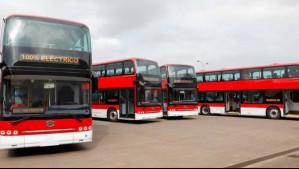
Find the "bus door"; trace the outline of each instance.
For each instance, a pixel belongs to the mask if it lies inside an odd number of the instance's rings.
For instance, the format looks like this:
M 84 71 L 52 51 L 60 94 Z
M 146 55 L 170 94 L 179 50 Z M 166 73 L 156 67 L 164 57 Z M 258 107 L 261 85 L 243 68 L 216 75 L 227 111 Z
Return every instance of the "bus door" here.
M 228 91 L 230 92 L 225 92 L 225 112 L 228 113 L 235 112 L 240 113 L 240 102 L 241 96 L 240 98 L 241 92 L 237 91 Z
M 168 101 L 167 97 L 168 99 L 167 94 L 167 90 L 163 90 L 162 93 L 163 97 L 162 95 L 163 99 L 163 114 L 166 115 L 167 115 L 168 109 Z
M 134 89 L 120 89 L 120 118 L 135 118 L 134 101 Z
M 285 115 L 296 116 L 298 116 L 299 114 L 299 90 L 288 90 L 284 91 L 284 99 Z

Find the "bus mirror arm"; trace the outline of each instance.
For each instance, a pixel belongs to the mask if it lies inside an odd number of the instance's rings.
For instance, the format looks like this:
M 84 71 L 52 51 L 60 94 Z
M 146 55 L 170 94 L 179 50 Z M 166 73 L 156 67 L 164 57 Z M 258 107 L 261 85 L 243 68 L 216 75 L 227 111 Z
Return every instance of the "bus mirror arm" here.
M 3 54 L 4 53 L 0 52 L 0 67 L 1 69 L 6 66 L 3 60 Z
M 171 88 L 174 88 L 175 86 L 175 84 L 174 84 L 169 83 L 165 85 L 168 86 Z
M 133 84 L 141 86 L 143 86 L 144 88 L 145 84 L 145 83 L 141 81 L 137 80 L 132 82 L 134 83 Z

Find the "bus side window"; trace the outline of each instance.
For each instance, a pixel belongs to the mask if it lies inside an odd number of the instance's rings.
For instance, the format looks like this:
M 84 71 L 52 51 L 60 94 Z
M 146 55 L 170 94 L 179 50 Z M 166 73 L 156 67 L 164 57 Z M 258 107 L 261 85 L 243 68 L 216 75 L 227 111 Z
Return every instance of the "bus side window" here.
M 299 77 L 299 67 L 297 66 L 289 66 L 288 69 L 288 77 L 292 77 L 290 78 L 295 77 Z
M 128 62 L 124 62 L 124 73 L 125 75 L 129 75 L 134 74 L 134 67 L 131 61 L 126 61 Z

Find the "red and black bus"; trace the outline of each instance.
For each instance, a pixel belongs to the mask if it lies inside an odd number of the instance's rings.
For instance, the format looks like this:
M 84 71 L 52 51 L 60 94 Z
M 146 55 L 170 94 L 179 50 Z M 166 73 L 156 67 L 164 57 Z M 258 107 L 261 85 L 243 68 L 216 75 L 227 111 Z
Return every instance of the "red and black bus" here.
M 96 85 L 97 90 L 93 94 L 93 118 L 105 118 L 111 121 L 126 120 L 140 120 L 162 118 L 161 95 L 161 79 L 159 67 L 157 62 L 149 60 L 136 58 L 128 58 L 130 59 L 119 60 L 100 63 L 93 65 L 93 73 L 97 76 Z
M 160 67 L 160 69 L 162 80 L 162 84 L 163 106 L 163 113 L 164 117 L 181 117 L 185 116 L 198 115 L 197 90 L 196 75 L 194 67 L 190 65 L 185 65 L 169 64 Z
M 201 114 L 220 114 L 252 116 L 264 116 L 273 119 L 278 119 L 282 117 L 288 117 L 299 118 L 299 63 L 291 63 L 289 64 L 277 64 L 262 66 L 249 67 L 199 72 L 197 73 L 199 106 Z
M 64 20 L 41 17 L 20 15 L 13 15 L 4 19 L 1 34 L 1 88 L 0 92 L 1 96 L 0 101 L 1 108 L 0 113 L 0 149 L 5 149 L 31 147 L 39 147 L 88 142 L 92 141 L 91 95 L 91 46 L 89 28 L 83 24 Z

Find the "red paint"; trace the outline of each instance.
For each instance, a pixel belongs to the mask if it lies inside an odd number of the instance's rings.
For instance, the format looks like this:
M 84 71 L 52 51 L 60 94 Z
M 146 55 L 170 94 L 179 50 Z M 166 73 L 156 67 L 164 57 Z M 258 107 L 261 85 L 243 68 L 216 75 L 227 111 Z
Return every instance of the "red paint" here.
M 283 104 L 241 104 L 241 108 L 264 108 L 275 107 L 282 108 L 280 109 L 284 108 L 284 105 Z
M 199 103 L 198 106 L 200 107 L 204 105 L 208 105 L 210 107 L 223 107 L 224 109 L 225 104 L 223 103 Z
M 176 111 L 193 111 L 198 110 L 198 105 L 169 105 L 168 108 L 169 111 L 175 110 Z
M 10 131 L 13 133 L 9 136 L 31 135 L 44 134 L 53 134 L 69 132 L 80 132 L 89 131 L 93 129 L 89 128 L 92 124 L 92 119 L 90 118 L 81 118 L 82 122 L 77 121 L 79 120 L 73 119 L 58 119 L 38 120 L 25 120 L 21 122 L 14 124 L 13 124 L 9 121 L 1 121 L 0 124 L 0 134 L 1 132 L 2 131 Z M 44 130 L 54 130 L 51 132 L 40 132 L 29 134 L 25 134 L 22 132 L 28 132 L 41 131 Z M 54 122 L 54 126 L 52 127 L 48 127 L 46 123 L 50 121 Z M 64 129 L 74 129 L 71 131 L 54 131 L 57 130 L 62 130 Z M 18 131 L 18 134 L 16 135 L 13 134 L 14 131 Z M 82 131 L 78 131 L 80 127 L 82 127 Z M 84 130 L 84 127 L 87 127 L 87 130 Z
M 162 111 L 162 107 L 160 106 L 147 106 L 145 107 L 135 107 L 135 113 L 138 114 L 143 114 L 158 113 Z M 117 110 L 118 111 L 120 110 L 120 106 L 118 105 L 97 105 L 93 104 L 92 108 L 95 109 L 100 109 L 109 111 L 108 110 L 108 109 L 113 108 Z
M 279 79 L 270 79 L 250 80 L 231 81 L 221 82 L 204 82 L 198 83 L 198 91 L 229 91 L 250 90 L 261 90 L 282 89 L 298 89 L 299 87 L 299 78 L 281 78 Z
M 137 86 L 132 82 L 136 81 L 136 75 L 123 75 L 121 76 L 103 77 L 98 78 L 98 88 L 104 89 L 121 88 L 134 88 Z

